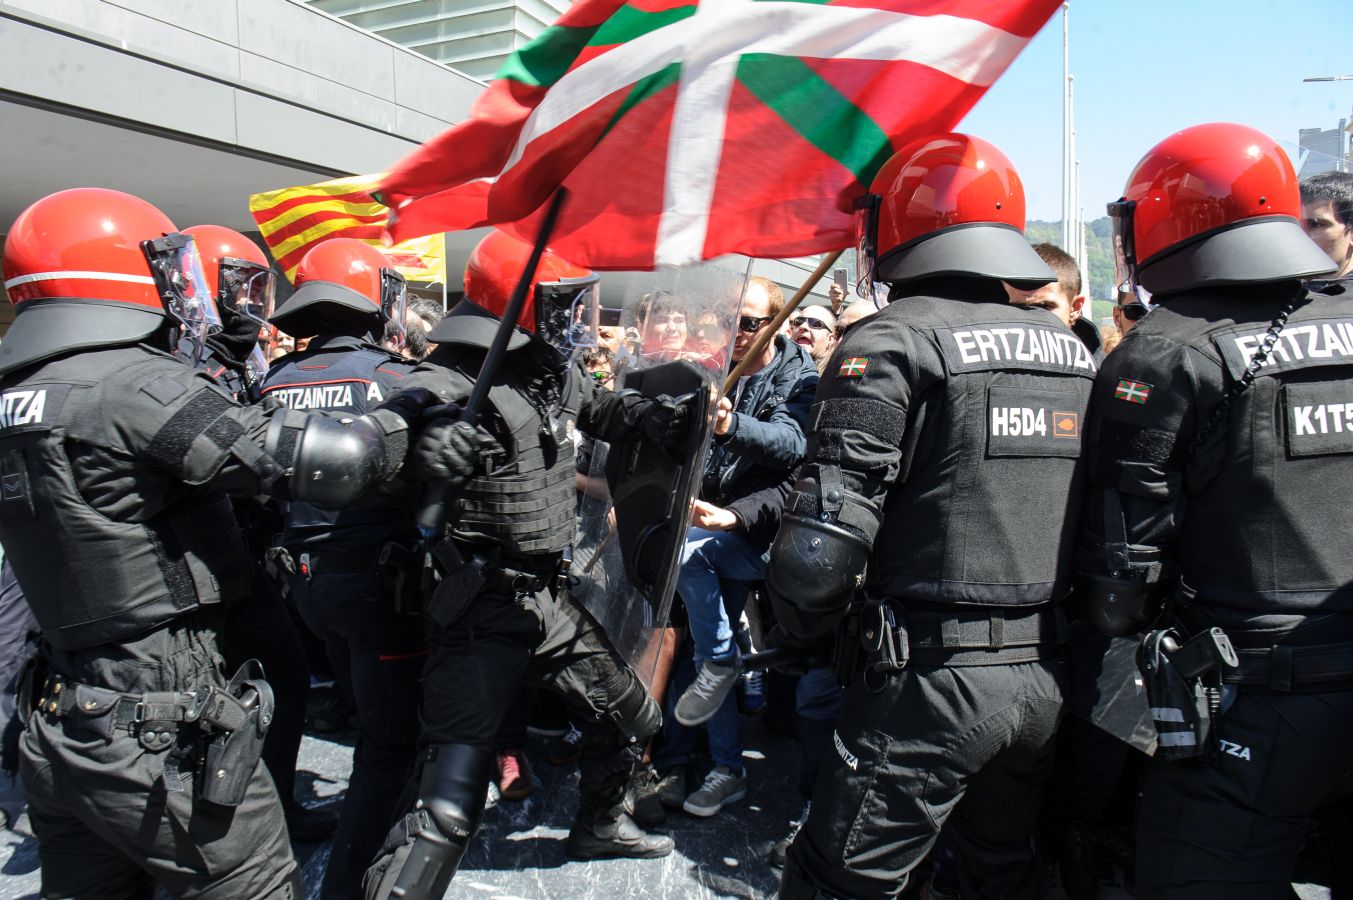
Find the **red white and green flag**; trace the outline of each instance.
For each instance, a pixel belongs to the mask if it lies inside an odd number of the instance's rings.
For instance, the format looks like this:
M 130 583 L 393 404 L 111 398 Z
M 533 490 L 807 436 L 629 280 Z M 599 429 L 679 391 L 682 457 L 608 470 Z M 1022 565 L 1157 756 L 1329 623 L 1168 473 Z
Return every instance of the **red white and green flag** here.
M 1059 7 L 1056 0 L 578 0 L 556 23 L 511 56 L 473 108 L 471 116 L 402 159 L 381 183 L 380 196 L 395 212 L 389 229 L 395 242 L 434 232 L 500 223 L 530 239 L 543 203 L 561 183 L 571 190 L 551 247 L 576 262 L 602 269 L 647 269 L 663 264 L 680 265 L 729 253 L 760 257 L 793 257 L 843 248 L 852 242 L 853 203 L 888 156 L 915 138 L 952 129 Z

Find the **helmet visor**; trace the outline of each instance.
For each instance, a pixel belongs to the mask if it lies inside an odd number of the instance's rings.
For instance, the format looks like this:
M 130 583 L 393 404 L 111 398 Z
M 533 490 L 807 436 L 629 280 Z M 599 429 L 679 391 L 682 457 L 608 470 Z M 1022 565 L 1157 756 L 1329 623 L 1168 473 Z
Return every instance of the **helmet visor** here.
M 877 304 L 877 296 L 874 279 L 877 265 L 877 235 L 878 213 L 881 197 L 876 194 L 868 193 L 856 199 L 854 212 L 856 257 L 857 274 L 855 288 L 857 295 Z
M 276 279 L 274 272 L 251 261 L 234 258 L 221 258 L 220 265 L 218 303 L 233 312 L 247 317 L 264 326 L 274 312 Z
M 209 290 L 193 238 L 180 233 L 173 233 L 159 239 L 144 241 L 142 247 L 167 314 L 178 322 L 182 339 L 186 339 L 194 349 L 192 356 L 195 366 L 202 360 L 206 337 L 214 330 L 219 330 L 222 324 L 214 298 Z
M 599 283 L 594 276 L 585 280 L 563 281 L 538 284 L 536 300 L 536 334 L 568 356 L 598 346 L 600 323 Z
M 1137 293 L 1136 262 L 1133 234 L 1133 218 L 1135 201 L 1120 200 L 1108 204 L 1107 209 L 1110 221 L 1112 245 L 1115 269 L 1115 282 L 1118 286 L 1119 291 Z
M 408 345 L 405 317 L 407 305 L 407 285 L 404 276 L 392 268 L 381 268 L 381 315 L 394 327 L 386 329 L 386 344 L 397 352 L 403 352 Z

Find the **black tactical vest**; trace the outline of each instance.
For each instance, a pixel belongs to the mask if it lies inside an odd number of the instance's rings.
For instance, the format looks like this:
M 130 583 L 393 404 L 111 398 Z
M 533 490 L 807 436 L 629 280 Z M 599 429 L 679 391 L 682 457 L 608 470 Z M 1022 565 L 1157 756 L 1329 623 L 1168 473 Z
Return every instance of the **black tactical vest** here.
M 575 446 L 568 426 L 575 418 L 584 387 L 580 368 L 570 367 L 562 379 L 542 374 L 528 380 L 511 365 L 504 365 L 487 398 L 492 413 L 482 421 L 505 448 L 506 456 L 492 471 L 471 481 L 463 493 L 454 536 L 472 544 L 494 544 L 510 555 L 558 555 L 572 542 L 575 534 Z M 483 353 L 471 348 L 447 346 L 422 365 L 411 380 L 415 386 L 426 387 L 450 399 L 462 401 L 469 395 Z M 553 380 L 552 390 L 542 392 L 537 381 Z
M 169 473 L 178 452 L 197 417 L 209 424 L 223 408 L 234 405 L 215 388 L 205 389 L 181 361 L 135 345 L 80 353 L 15 372 L 0 380 L 0 539 L 46 639 L 59 650 L 74 650 L 132 638 L 202 605 L 233 601 L 248 591 L 249 569 L 245 545 L 227 497 L 214 489 L 186 484 Z M 178 423 L 160 432 L 157 422 Z
M 262 385 L 262 395 L 297 410 L 343 412 L 361 415 L 370 411 L 401 389 L 414 368 L 408 361 L 388 351 L 352 336 L 317 338 L 304 351 L 283 356 L 268 373 Z M 406 516 L 407 501 L 396 497 L 373 498 L 358 508 L 339 510 L 322 509 L 303 502 L 289 503 L 282 543 L 294 552 L 321 549 L 366 554 L 373 560 Z
M 1254 357 L 1282 300 L 1279 295 L 1263 303 L 1241 302 L 1218 294 L 1177 296 L 1147 318 L 1141 338 L 1154 334 L 1190 348 L 1195 375 L 1180 371 L 1172 383 L 1160 379 L 1152 390 L 1194 390 L 1194 415 L 1185 422 L 1169 420 L 1155 426 L 1179 434 L 1173 460 L 1184 468 L 1182 521 L 1173 553 L 1186 594 L 1196 594 L 1196 602 L 1262 612 L 1353 612 L 1353 555 L 1349 544 L 1353 529 L 1353 295 L 1312 295 L 1292 313 L 1252 387 L 1240 394 L 1210 439 L 1189 456 L 1194 435 Z M 1156 404 L 1148 403 L 1139 408 L 1148 417 Z
M 866 586 L 872 593 L 932 603 L 1007 607 L 1039 604 L 1064 597 L 1069 585 L 1072 550 L 1082 492 L 1082 426 L 1096 369 L 1089 349 L 1049 314 L 1000 303 L 909 297 L 897 300 L 858 329 L 833 358 L 825 378 L 859 378 L 862 391 L 870 385 L 870 356 L 901 347 L 906 361 L 900 374 L 909 384 L 906 421 L 895 423 L 901 432 L 899 470 L 883 504 L 883 522 L 873 546 Z M 877 386 L 882 398 L 891 390 L 885 381 Z

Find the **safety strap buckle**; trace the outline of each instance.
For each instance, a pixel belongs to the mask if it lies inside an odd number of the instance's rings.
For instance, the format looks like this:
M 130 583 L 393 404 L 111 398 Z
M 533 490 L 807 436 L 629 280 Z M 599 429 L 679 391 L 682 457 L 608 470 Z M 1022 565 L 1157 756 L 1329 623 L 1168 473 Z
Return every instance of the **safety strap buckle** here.
M 905 626 L 898 624 L 895 613 L 891 605 L 881 600 L 870 598 L 864 603 L 859 626 L 861 644 L 870 658 L 869 669 L 890 674 L 906 668 L 910 658 L 909 645 Z

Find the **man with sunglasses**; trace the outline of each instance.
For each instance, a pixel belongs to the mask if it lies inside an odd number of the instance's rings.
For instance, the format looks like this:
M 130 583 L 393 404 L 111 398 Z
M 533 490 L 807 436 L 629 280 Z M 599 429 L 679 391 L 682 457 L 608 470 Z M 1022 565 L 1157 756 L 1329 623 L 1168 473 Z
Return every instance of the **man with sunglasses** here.
M 780 333 L 750 363 L 730 395 L 719 400 L 715 434 L 678 575 L 677 590 L 685 604 L 700 672 L 676 703 L 675 718 L 687 727 L 709 722 L 710 750 L 716 764 L 702 786 L 685 799 L 684 809 L 692 815 L 711 816 L 746 794 L 746 779 L 741 763 L 738 708 L 730 693 L 742 670 L 733 630 L 747 598 L 747 585 L 764 574 L 764 558 L 779 517 L 765 514 L 766 496 L 782 485 L 804 454 L 806 422 L 819 375 L 807 351 Z M 782 308 L 785 299 L 777 283 L 756 276 L 749 281 L 741 307 L 733 349 L 733 363 L 739 363 Z
M 385 545 L 410 546 L 415 538 L 406 512 L 410 501 L 401 491 L 370 499 L 359 509 L 335 510 L 300 502 L 289 503 L 281 541 L 289 576 L 290 596 L 311 631 L 322 641 L 342 694 L 356 709 L 359 742 L 320 894 L 326 900 L 359 897 L 361 878 L 395 817 L 397 800 L 414 760 L 418 735 L 419 682 L 425 644 L 418 618 L 396 613 L 395 574 L 381 564 Z M 296 339 L 311 338 L 305 349 L 277 359 L 263 383 L 262 394 L 293 409 L 360 415 L 396 393 L 415 366 L 392 348 L 406 345 L 404 281 L 378 249 L 354 238 L 333 238 L 314 247 L 299 261 L 295 292 L 273 315 L 270 322 Z
M 1151 308 L 1144 300 L 1140 299 L 1135 291 L 1119 289 L 1117 296 L 1117 300 L 1112 312 L 1114 323 L 1121 335 L 1125 336 L 1133 328 L 1135 324 L 1147 315 Z
M 794 316 L 788 320 L 788 337 L 795 343 L 808 350 L 820 372 L 836 346 L 835 332 L 837 325 L 836 316 L 826 307 L 818 305 L 811 305 L 800 308 Z

